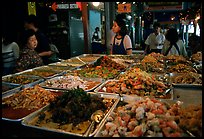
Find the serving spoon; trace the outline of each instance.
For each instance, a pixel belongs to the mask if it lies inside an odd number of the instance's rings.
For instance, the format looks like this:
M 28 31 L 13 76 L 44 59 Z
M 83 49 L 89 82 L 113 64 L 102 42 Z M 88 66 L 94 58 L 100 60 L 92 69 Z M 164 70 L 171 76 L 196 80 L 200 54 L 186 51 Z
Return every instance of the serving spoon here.
M 91 124 L 84 135 L 86 137 L 88 137 L 91 132 L 92 131 L 96 121 L 96 123 L 99 123 L 101 121 L 104 115 L 104 112 L 102 110 L 98 110 L 94 112 L 91 116 L 91 122 L 92 120 Z

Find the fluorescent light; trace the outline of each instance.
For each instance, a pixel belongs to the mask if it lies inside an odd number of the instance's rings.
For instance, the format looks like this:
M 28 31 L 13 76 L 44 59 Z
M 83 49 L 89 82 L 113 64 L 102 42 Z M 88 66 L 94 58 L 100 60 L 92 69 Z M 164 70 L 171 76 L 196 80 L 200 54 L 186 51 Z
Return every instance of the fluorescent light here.
M 101 2 L 92 2 L 92 4 L 96 7 L 98 7 L 100 3 Z

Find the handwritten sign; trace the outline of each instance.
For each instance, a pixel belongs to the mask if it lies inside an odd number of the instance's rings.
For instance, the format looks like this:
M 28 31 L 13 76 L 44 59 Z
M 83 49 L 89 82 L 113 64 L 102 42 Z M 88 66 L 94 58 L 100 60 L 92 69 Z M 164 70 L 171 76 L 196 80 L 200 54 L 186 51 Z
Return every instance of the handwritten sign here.
M 131 12 L 131 4 L 118 4 L 118 11 L 116 12 L 121 13 L 127 13 Z

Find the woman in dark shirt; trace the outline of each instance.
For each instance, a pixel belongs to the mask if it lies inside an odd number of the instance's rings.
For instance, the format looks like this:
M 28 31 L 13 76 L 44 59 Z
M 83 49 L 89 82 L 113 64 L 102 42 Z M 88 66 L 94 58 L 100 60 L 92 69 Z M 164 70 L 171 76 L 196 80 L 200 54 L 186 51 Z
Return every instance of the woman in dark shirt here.
M 25 70 L 34 68 L 40 66 L 44 65 L 42 59 L 39 55 L 35 50 L 35 49 L 37 46 L 38 42 L 36 38 L 35 33 L 33 30 L 26 30 L 23 36 L 23 41 L 24 47 L 20 52 L 20 56 L 17 61 L 16 64 L 16 72 L 24 71 Z

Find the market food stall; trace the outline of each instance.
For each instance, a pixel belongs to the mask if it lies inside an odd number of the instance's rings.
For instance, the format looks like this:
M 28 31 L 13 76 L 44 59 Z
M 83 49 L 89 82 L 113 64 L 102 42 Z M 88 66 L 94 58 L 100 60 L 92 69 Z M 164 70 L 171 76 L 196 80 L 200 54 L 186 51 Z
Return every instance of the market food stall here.
M 40 137 L 48 136 L 52 136 L 103 137 L 202 137 L 202 70 L 202 66 L 197 66 L 203 59 L 187 59 L 181 56 L 166 56 L 156 53 L 152 53 L 148 55 L 136 54 L 130 55 L 113 55 L 85 54 L 48 65 L 2 77 L 4 91 L 2 93 L 2 121 L 4 136 L 11 136 L 15 137 L 28 136 L 36 136 Z M 98 110 L 102 111 L 97 123 L 92 121 L 93 113 Z

